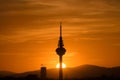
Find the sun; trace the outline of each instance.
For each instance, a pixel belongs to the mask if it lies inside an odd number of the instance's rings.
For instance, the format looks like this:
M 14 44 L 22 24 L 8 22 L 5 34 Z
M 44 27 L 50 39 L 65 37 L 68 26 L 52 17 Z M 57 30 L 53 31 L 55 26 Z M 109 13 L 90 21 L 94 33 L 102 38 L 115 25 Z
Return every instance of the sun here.
M 66 64 L 62 63 L 62 68 L 66 68 Z M 60 66 L 59 62 L 56 66 L 56 68 L 59 68 Z

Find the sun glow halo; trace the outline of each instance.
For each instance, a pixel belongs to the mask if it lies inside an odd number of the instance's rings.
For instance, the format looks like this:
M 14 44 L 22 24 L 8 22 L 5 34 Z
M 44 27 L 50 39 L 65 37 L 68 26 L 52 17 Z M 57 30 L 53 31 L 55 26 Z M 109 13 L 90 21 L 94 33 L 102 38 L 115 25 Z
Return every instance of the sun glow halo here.
M 62 63 L 62 68 L 66 68 L 66 64 Z M 60 68 L 60 64 L 58 63 L 56 66 L 56 68 Z

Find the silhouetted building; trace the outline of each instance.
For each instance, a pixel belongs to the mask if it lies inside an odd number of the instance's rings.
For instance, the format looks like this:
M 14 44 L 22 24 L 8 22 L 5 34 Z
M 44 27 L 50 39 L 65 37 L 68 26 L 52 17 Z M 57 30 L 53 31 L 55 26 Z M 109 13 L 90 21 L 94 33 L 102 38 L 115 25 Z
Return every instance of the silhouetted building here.
M 64 46 L 62 38 L 62 23 L 60 23 L 60 36 L 58 44 L 58 49 L 57 47 L 56 52 L 59 56 L 59 61 L 60 65 L 59 72 L 59 80 L 63 80 L 63 76 L 62 63 L 62 56 L 65 54 L 66 50 L 63 46 Z
M 42 80 L 46 80 L 46 74 L 47 76 L 46 67 L 41 67 L 40 75 L 40 79 Z

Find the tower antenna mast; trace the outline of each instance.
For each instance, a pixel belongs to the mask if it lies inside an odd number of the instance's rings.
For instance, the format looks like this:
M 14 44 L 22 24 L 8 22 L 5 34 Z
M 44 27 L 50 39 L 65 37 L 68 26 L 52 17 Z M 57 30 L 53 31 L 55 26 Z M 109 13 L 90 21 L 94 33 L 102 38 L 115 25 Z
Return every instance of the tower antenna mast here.
M 60 22 L 60 35 L 62 38 L 62 22 Z

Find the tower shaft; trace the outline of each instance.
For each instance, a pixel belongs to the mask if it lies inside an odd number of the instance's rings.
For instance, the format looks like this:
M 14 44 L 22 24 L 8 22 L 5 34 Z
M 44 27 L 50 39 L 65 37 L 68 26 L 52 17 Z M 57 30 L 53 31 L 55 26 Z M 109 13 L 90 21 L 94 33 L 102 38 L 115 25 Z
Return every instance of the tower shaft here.
M 59 61 L 60 65 L 59 70 L 59 80 L 63 80 L 63 76 L 62 63 L 62 56 L 59 56 Z

